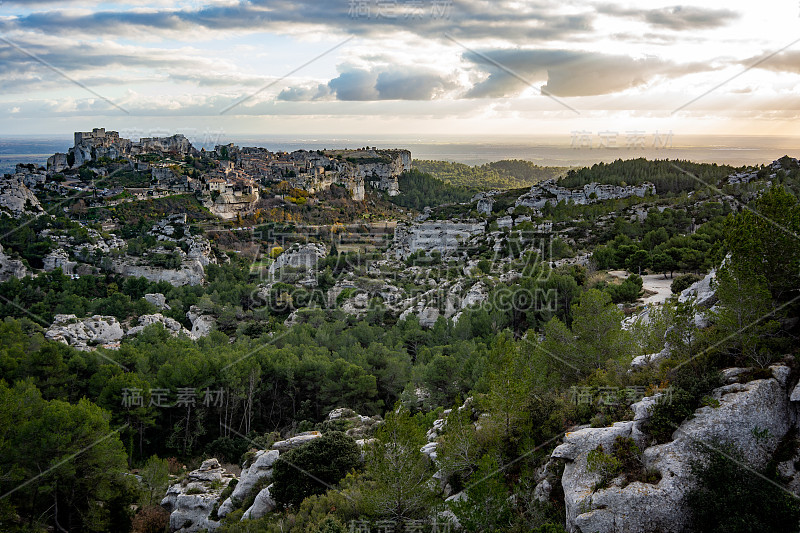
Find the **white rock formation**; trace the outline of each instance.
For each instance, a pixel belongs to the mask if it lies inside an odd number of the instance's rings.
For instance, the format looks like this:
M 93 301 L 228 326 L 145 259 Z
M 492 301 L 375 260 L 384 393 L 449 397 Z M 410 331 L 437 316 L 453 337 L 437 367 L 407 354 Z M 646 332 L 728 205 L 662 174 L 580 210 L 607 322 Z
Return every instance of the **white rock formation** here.
M 5 213 L 14 218 L 30 215 L 39 215 L 45 213 L 37 197 L 26 187 L 21 176 L 15 174 L 10 176 L 0 177 L 0 213 Z
M 517 200 L 516 206 L 520 205 L 531 208 L 540 209 L 548 203 L 555 205 L 563 201 L 571 202 L 578 205 L 583 205 L 605 200 L 624 198 L 635 196 L 643 197 L 649 194 L 657 194 L 654 184 L 647 182 L 637 186 L 617 186 L 598 183 L 594 182 L 586 185 L 581 189 L 568 189 L 557 185 L 557 181 L 552 179 L 532 186 L 530 191 Z
M 285 440 L 276 442 L 272 445 L 272 450 L 276 450 L 280 452 L 288 451 L 292 449 L 297 448 L 322 436 L 322 434 L 318 431 L 309 431 L 307 432 L 302 432 L 295 436 Z
M 712 307 L 718 301 L 715 288 L 716 270 L 713 270 L 701 280 L 696 282 L 686 289 L 682 291 L 678 299 L 679 303 L 685 303 L 694 299 L 695 304 L 699 307 L 707 309 Z
M 211 333 L 216 325 L 216 319 L 211 315 L 205 314 L 201 314 L 199 310 L 196 306 L 191 306 L 189 311 L 187 312 L 187 316 L 192 324 L 192 328 L 190 334 L 191 338 L 196 339 L 207 336 Z
M 221 467 L 217 459 L 212 458 L 203 462 L 200 468 L 189 473 L 184 481 L 170 486 L 165 497 L 160 503 L 170 514 L 170 531 L 182 533 L 193 533 L 205 528 L 210 532 L 216 530 L 219 526 L 219 522 L 209 519 L 216 505 L 222 492 L 235 476 Z
M 277 506 L 277 504 L 270 494 L 270 491 L 273 485 L 272 484 L 263 489 L 257 494 L 251 507 L 248 508 L 242 515 L 241 521 L 260 518 L 274 510 Z
M 690 465 L 701 458 L 702 443 L 722 442 L 733 445 L 751 467 L 760 468 L 765 466 L 778 444 L 788 431 L 792 420 L 788 407 L 788 393 L 779 381 L 786 374 L 775 367 L 772 373 L 777 377 L 727 385 L 713 391 L 712 397 L 719 401 L 719 407 L 702 407 L 696 411 L 694 418 L 682 423 L 669 443 L 647 447 L 648 437 L 641 432 L 641 427 L 655 398 L 649 397 L 634 405 L 635 419 L 629 422 L 618 422 L 608 428 L 586 428 L 567 434 L 564 443 L 553 450 L 552 457 L 566 461 L 562 482 L 565 495 L 567 526 L 569 532 L 588 531 L 601 533 L 639 531 L 681 532 L 687 530 L 689 518 L 685 500 L 686 494 L 697 485 Z M 624 487 L 621 478 L 614 479 L 606 489 L 593 490 L 600 477 L 587 469 L 587 455 L 600 444 L 610 454 L 616 436 L 632 438 L 643 451 L 643 464 L 646 469 L 660 472 L 661 480 L 657 483 L 634 482 Z M 765 438 L 756 438 L 756 431 L 767 432 Z
M 190 332 L 177 321 L 171 318 L 166 317 L 159 313 L 149 315 L 143 315 L 139 317 L 139 325 L 131 328 L 126 333 L 127 336 L 137 335 L 148 326 L 159 323 L 162 324 L 167 331 L 174 336 L 178 336 L 182 334 L 187 337 L 194 338 Z
M 166 299 L 164 295 L 160 293 L 150 293 L 144 295 L 144 299 L 159 309 L 168 310 L 170 309 L 170 305 L 166 304 Z
M 29 274 L 29 271 L 21 261 L 12 259 L 4 253 L 2 245 L 0 245 L 0 282 L 4 282 L 7 281 L 13 277 L 20 279 Z
M 420 223 L 408 224 L 398 223 L 395 229 L 393 248 L 396 258 L 404 259 L 412 253 L 420 250 L 429 253 L 437 250 L 444 255 L 456 252 L 464 241 L 470 237 L 485 232 L 485 222 L 426 221 Z
M 54 322 L 44 334 L 47 339 L 58 341 L 84 351 L 90 350 L 97 345 L 115 343 L 121 340 L 124 335 L 122 327 L 115 317 L 95 315 L 89 318 L 79 319 L 73 314 L 59 314 L 54 316 Z
M 45 255 L 43 259 L 43 270 L 46 272 L 51 272 L 60 267 L 64 275 L 72 275 L 77 264 L 75 261 L 70 261 L 69 256 L 66 250 L 62 248 L 58 248 Z
M 282 253 L 269 267 L 269 274 L 271 279 L 274 279 L 276 274 L 285 268 L 312 270 L 316 269 L 317 263 L 327 256 L 327 250 L 324 245 L 315 243 L 309 243 L 301 245 L 294 245 Z
M 220 506 L 218 512 L 218 516 L 223 517 L 230 513 L 239 504 L 245 499 L 259 480 L 263 478 L 271 478 L 273 466 L 280 456 L 277 450 L 258 450 L 251 464 L 247 465 L 243 465 L 243 469 L 238 482 L 230 496 Z

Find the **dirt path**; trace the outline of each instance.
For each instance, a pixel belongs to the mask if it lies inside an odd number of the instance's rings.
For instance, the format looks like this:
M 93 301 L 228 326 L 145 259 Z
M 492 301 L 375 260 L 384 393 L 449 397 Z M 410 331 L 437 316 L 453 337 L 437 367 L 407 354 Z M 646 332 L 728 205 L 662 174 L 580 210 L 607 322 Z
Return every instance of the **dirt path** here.
M 673 280 L 669 277 L 665 278 L 663 274 L 651 274 L 641 276 L 643 281 L 643 289 L 649 292 L 655 292 L 653 294 L 641 299 L 644 304 L 662 304 L 671 294 L 671 284 Z M 624 271 L 609 271 L 609 275 L 622 279 L 627 278 L 628 273 Z

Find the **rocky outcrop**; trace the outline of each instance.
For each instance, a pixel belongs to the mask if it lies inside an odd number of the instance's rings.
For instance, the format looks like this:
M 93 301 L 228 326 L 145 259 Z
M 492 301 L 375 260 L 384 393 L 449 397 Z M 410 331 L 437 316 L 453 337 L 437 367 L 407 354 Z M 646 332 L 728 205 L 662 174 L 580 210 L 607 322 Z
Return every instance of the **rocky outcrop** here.
M 301 245 L 297 244 L 284 251 L 269 267 L 269 274 L 272 280 L 282 269 L 290 268 L 294 269 L 315 270 L 318 262 L 327 256 L 327 250 L 324 245 L 315 243 L 308 243 Z
M 382 422 L 382 418 L 377 415 L 371 417 L 360 415 L 351 409 L 347 408 L 337 408 L 330 412 L 327 419 L 328 423 L 332 422 L 340 425 L 339 429 L 355 439 L 363 445 L 366 441 L 365 437 L 371 435 L 375 427 Z
M 212 458 L 203 462 L 199 469 L 191 472 L 187 475 L 186 479 L 169 487 L 166 496 L 160 503 L 170 514 L 170 531 L 182 533 L 193 533 L 203 529 L 214 532 L 219 526 L 219 522 L 210 518 L 222 492 L 233 479 L 234 475 L 222 468 L 217 459 Z
M 211 333 L 216 325 L 216 320 L 212 315 L 204 314 L 195 306 L 191 306 L 187 313 L 187 317 L 193 325 L 190 334 L 191 338 L 196 339 L 207 336 Z
M 158 282 L 165 281 L 175 286 L 192 285 L 199 285 L 203 283 L 205 279 L 205 271 L 202 264 L 198 261 L 183 263 L 179 269 L 166 269 L 143 264 L 138 261 L 132 261 L 129 256 L 125 259 L 113 261 L 113 267 L 114 271 L 126 277 L 143 277 L 152 282 Z
M 276 450 L 280 452 L 285 452 L 297 448 L 322 436 L 322 434 L 318 431 L 309 431 L 300 433 L 297 435 L 288 439 L 276 442 L 272 446 L 272 450 Z
M 342 170 L 343 174 L 351 180 L 357 180 L 366 181 L 372 187 L 387 192 L 390 197 L 400 194 L 398 178 L 404 171 L 411 170 L 412 166 L 411 152 L 407 150 L 385 150 L 367 149 L 350 152 L 347 158 L 353 163 Z
M 131 150 L 132 153 L 147 153 L 151 152 L 174 153 L 185 155 L 193 152 L 193 147 L 189 140 L 182 134 L 177 134 L 167 137 L 141 138 L 138 143 L 132 143 Z
M 237 191 L 226 191 L 221 193 L 213 200 L 209 199 L 204 202 L 204 206 L 208 208 L 213 214 L 223 219 L 228 220 L 235 219 L 237 215 L 245 215 L 254 211 L 256 205 L 260 198 L 258 190 L 254 189 L 250 194 Z
M 702 458 L 703 446 L 719 443 L 732 445 L 751 468 L 763 468 L 790 427 L 792 418 L 785 384 L 788 373 L 788 367 L 774 366 L 772 378 L 729 384 L 714 390 L 711 396 L 720 403 L 718 407 L 709 406 L 698 409 L 692 419 L 683 422 L 675 431 L 671 442 L 648 447 L 649 439 L 641 429 L 657 397 L 648 397 L 632 406 L 635 416 L 633 421 L 619 422 L 607 428 L 586 428 L 566 434 L 564 443 L 553 450 L 552 457 L 565 461 L 562 483 L 565 495 L 567 527 L 569 532 L 590 531 L 599 533 L 648 531 L 685 532 L 690 526 L 685 497 L 697 485 L 691 465 Z M 609 453 L 616 437 L 631 437 L 642 450 L 642 460 L 645 470 L 660 473 L 660 480 L 653 483 L 635 482 L 625 485 L 621 476 L 611 481 L 607 488 L 594 489 L 601 477 L 588 469 L 587 460 L 588 453 L 600 445 Z
M 4 252 L 2 245 L 0 245 L 0 282 L 4 282 L 14 277 L 21 279 L 30 273 L 23 263 L 19 260 L 12 259 L 7 255 Z
M 45 255 L 43 259 L 43 270 L 46 272 L 51 272 L 58 268 L 60 268 L 65 275 L 72 275 L 77 264 L 77 262 L 70 260 L 67 251 L 62 248 L 58 248 Z
M 656 194 L 655 184 L 647 182 L 634 186 L 618 186 L 593 182 L 585 185 L 582 189 L 568 189 L 557 185 L 556 180 L 548 180 L 532 186 L 530 191 L 517 200 L 516 205 L 539 209 L 548 203 L 555 205 L 562 201 L 571 202 L 578 205 L 584 205 L 605 200 L 626 198 L 634 196 L 643 197 L 649 194 Z
M 697 281 L 686 289 L 682 291 L 678 299 L 679 303 L 685 303 L 693 300 L 696 306 L 705 309 L 711 308 L 718 300 L 716 293 L 715 283 L 716 279 L 716 270 L 713 270 L 701 280 Z
M 154 324 L 162 324 L 167 331 L 174 336 L 183 335 L 190 338 L 194 338 L 191 332 L 186 329 L 177 321 L 171 318 L 166 317 L 159 313 L 155 314 L 139 316 L 139 320 L 138 325 L 131 328 L 126 332 L 127 336 L 137 335 L 147 327 Z
M 165 310 L 169 310 L 170 306 L 166 303 L 166 299 L 164 295 L 160 293 L 150 293 L 144 295 L 144 299 L 159 309 Z
M 0 177 L 0 213 L 4 213 L 14 218 L 19 218 L 23 216 L 36 215 L 44 214 L 44 210 L 41 206 L 39 200 L 25 184 L 21 176 L 15 174 L 10 176 Z
M 122 339 L 124 335 L 122 327 L 115 317 L 95 315 L 89 318 L 79 319 L 73 314 L 57 314 L 54 318 L 54 322 L 45 333 L 46 339 L 58 341 L 84 351 L 90 350 L 97 346 L 110 345 L 116 343 Z
M 261 490 L 256 496 L 252 505 L 242 515 L 241 521 L 261 518 L 268 513 L 272 512 L 277 506 L 277 504 L 270 494 L 270 491 L 273 486 L 272 484 Z
M 236 508 L 248 495 L 259 481 L 263 478 L 271 478 L 273 466 L 280 456 L 278 450 L 258 450 L 255 455 L 250 464 L 246 463 L 243 466 L 242 473 L 238 482 L 230 496 L 220 506 L 218 512 L 218 517 L 224 517 Z M 262 509 L 266 507 L 266 498 L 262 498 L 262 505 L 257 509 Z
M 443 255 L 447 255 L 457 251 L 463 242 L 472 236 L 485 232 L 485 222 L 426 221 L 421 223 L 407 224 L 398 223 L 395 230 L 393 247 L 396 258 L 404 259 L 414 252 L 423 251 L 429 254 L 437 250 Z
M 162 244 L 155 249 L 149 250 L 141 257 L 128 255 L 112 261 L 112 269 L 123 276 L 143 277 L 153 282 L 165 281 L 175 286 L 203 284 L 205 277 L 205 267 L 216 262 L 209 242 L 204 236 L 190 234 L 187 224 L 187 216 L 183 214 L 175 214 L 161 220 L 152 227 L 149 233 Z M 176 254 L 181 264 L 172 268 L 153 266 L 149 258 L 153 254 L 172 255 Z

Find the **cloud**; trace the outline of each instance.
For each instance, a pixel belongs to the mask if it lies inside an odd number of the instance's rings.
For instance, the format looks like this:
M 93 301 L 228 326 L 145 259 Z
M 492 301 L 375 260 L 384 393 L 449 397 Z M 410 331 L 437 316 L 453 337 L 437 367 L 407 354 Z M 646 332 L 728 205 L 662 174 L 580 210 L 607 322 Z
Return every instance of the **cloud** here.
M 759 63 L 755 68 L 777 72 L 800 73 L 800 51 L 786 51 L 764 60 L 767 53 L 739 61 L 740 65 L 749 67 L 754 64 Z
M 330 96 L 331 92 L 329 86 L 325 84 L 319 84 L 314 87 L 292 87 L 284 90 L 277 96 L 278 100 L 296 102 L 315 100 L 319 100 Z
M 422 2 L 417 9 L 405 1 L 391 2 L 366 1 L 367 10 L 358 10 L 358 3 L 351 0 L 244 0 L 234 3 L 179 9 L 158 6 L 136 9 L 127 9 L 115 6 L 90 13 L 59 9 L 40 11 L 0 20 L 0 31 L 27 30 L 52 35 L 126 36 L 143 35 L 173 37 L 187 31 L 225 32 L 230 31 L 271 32 L 289 34 L 315 28 L 338 34 L 384 38 L 388 35 L 414 35 L 428 39 L 443 40 L 445 32 L 471 39 L 496 39 L 499 34 L 506 39 L 524 39 L 529 42 L 562 39 L 591 32 L 596 12 L 590 7 L 583 7 L 581 12 L 560 13 L 558 7 L 533 4 L 520 13 L 517 2 L 502 0 L 491 2 L 480 0 L 453 0 L 449 3 Z M 383 4 L 397 9 L 382 9 Z
M 451 77 L 441 75 L 429 69 L 408 66 L 357 68 L 348 65 L 340 67 L 340 75 L 324 85 L 288 88 L 279 94 L 278 99 L 286 101 L 304 101 L 324 99 L 332 96 L 341 101 L 361 101 L 410 100 L 419 101 L 436 99 L 459 86 Z
M 545 82 L 542 88 L 554 96 L 567 97 L 611 94 L 647 84 L 658 76 L 671 77 L 709 69 L 708 65 L 694 64 L 680 65 L 655 57 L 634 58 L 622 55 L 612 55 L 595 52 L 564 50 L 524 50 L 515 49 L 490 51 L 484 53 L 466 52 L 464 58 L 490 74 L 484 80 L 476 84 L 465 95 L 470 98 L 505 97 L 520 93 L 529 85 L 538 88 L 538 84 Z M 487 57 L 519 75 L 526 83 L 490 61 Z
M 686 6 L 680 5 L 655 9 L 639 9 L 623 8 L 608 4 L 603 4 L 597 8 L 600 13 L 614 16 L 641 20 L 653 26 L 679 31 L 710 29 L 724 26 L 739 18 L 740 14 L 729 9 L 717 9 L 694 6 Z

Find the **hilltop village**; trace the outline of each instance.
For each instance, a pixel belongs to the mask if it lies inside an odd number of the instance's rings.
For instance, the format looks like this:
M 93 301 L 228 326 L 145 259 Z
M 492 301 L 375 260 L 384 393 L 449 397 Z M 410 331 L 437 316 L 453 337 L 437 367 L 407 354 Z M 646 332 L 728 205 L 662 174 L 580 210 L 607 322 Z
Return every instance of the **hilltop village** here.
M 136 141 L 120 137 L 118 132 L 95 127 L 91 132 L 74 132 L 74 146 L 66 153 L 57 153 L 48 158 L 46 169 L 22 165 L 17 168 L 16 174 L 29 187 L 42 187 L 65 195 L 75 191 L 93 193 L 93 203 L 105 205 L 120 199 L 123 194 L 139 200 L 189 193 L 195 194 L 214 215 L 227 219 L 252 213 L 266 185 L 284 183 L 280 191 L 288 197 L 293 188 L 313 195 L 334 185 L 344 187 L 354 201 L 364 201 L 367 187 L 394 196 L 399 194 L 398 176 L 411 168 L 411 153 L 407 150 L 383 150 L 372 147 L 317 151 L 274 152 L 258 147 L 238 147 L 233 144 L 219 145 L 212 151 L 198 150 L 181 134 L 158 138 L 142 138 Z M 113 174 L 129 178 L 128 186 L 98 187 L 96 183 Z

